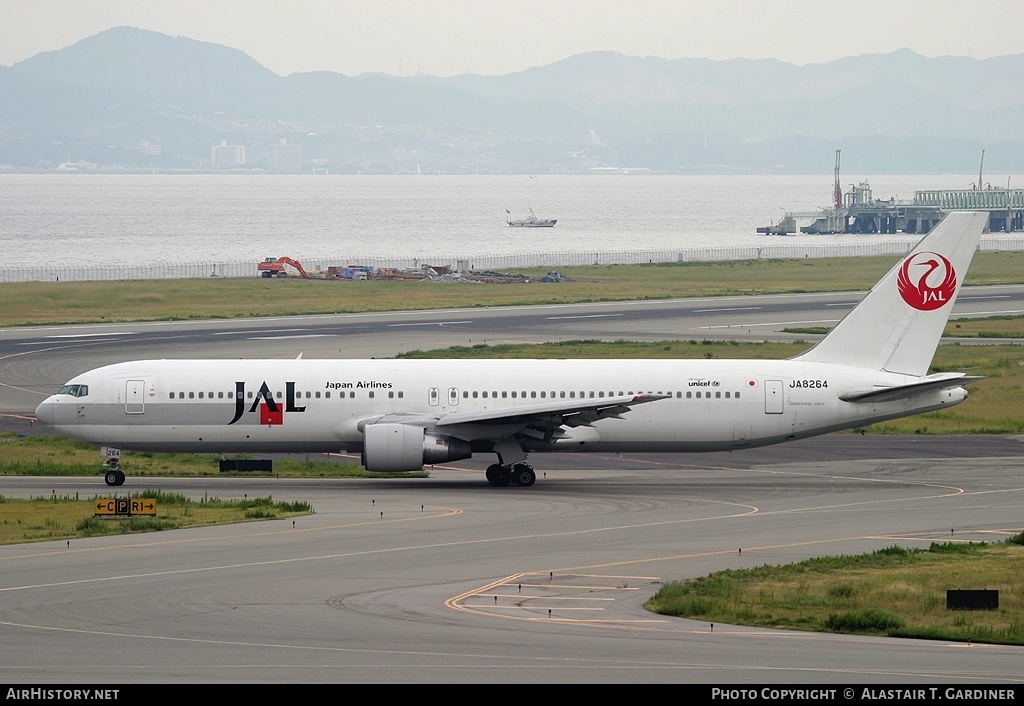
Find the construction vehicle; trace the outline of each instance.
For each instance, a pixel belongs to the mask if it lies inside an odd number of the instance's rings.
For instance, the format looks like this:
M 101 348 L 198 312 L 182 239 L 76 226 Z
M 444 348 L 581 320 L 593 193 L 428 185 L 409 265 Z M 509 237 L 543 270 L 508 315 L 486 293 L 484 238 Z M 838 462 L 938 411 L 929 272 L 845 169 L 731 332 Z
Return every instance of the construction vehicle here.
M 285 256 L 278 258 L 267 258 L 262 262 L 258 263 L 258 271 L 261 277 L 267 278 L 276 277 L 287 277 L 289 274 L 284 265 L 289 265 L 297 270 L 302 277 L 307 279 L 311 276 L 304 269 L 299 262 L 291 258 Z
M 332 279 L 345 279 L 363 281 L 374 278 L 373 267 L 362 265 L 350 265 L 344 266 L 330 266 L 327 270 L 327 278 Z

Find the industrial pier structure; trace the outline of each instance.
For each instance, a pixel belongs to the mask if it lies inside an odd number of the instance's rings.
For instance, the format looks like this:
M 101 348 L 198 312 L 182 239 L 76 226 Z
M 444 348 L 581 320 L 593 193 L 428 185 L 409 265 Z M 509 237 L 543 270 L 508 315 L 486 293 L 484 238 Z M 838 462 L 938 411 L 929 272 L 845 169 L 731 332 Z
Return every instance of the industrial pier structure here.
M 976 188 L 957 190 L 915 190 L 913 200 L 875 199 L 867 180 L 852 186 L 846 193 L 842 192 L 839 181 L 839 154 L 837 150 L 834 195 L 834 205 L 830 208 L 815 212 L 788 212 L 777 224 L 757 229 L 757 233 L 769 235 L 790 235 L 798 232 L 808 234 L 891 234 L 896 233 L 925 234 L 949 212 L 958 210 L 989 211 L 987 233 L 1024 231 L 1024 190 L 994 187 L 981 188 L 981 174 Z M 798 224 L 810 220 L 809 225 Z

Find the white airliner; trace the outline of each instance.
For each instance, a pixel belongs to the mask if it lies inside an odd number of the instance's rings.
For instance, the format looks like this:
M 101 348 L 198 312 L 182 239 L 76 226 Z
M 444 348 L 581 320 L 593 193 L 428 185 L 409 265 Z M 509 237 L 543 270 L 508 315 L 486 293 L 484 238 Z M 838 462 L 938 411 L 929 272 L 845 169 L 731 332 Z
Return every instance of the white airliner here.
M 493 452 L 498 461 L 487 469 L 486 478 L 494 486 L 533 486 L 537 475 L 526 461 L 530 452 L 587 451 L 618 452 L 669 451 L 685 452 L 739 449 L 789 441 L 953 406 L 968 397 L 963 386 L 977 379 L 961 373 L 927 374 L 931 361 L 988 217 L 986 212 L 952 212 L 915 246 L 824 339 L 805 353 L 786 360 L 150 360 L 109 365 L 77 376 L 36 408 L 37 419 L 67 436 L 116 449 L 162 452 L 358 452 L 367 471 L 409 471 Z M 107 485 L 122 485 L 125 477 L 115 464 L 106 475 Z

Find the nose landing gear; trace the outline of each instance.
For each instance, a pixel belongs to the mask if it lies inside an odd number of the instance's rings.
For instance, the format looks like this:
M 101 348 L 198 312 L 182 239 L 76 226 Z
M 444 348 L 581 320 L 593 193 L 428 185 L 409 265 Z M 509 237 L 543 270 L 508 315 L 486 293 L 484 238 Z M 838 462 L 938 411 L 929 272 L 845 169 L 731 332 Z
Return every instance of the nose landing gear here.
M 108 466 L 108 470 L 105 473 L 104 479 L 107 486 L 120 486 L 124 484 L 126 477 L 124 473 L 119 468 L 115 461 L 111 461 Z

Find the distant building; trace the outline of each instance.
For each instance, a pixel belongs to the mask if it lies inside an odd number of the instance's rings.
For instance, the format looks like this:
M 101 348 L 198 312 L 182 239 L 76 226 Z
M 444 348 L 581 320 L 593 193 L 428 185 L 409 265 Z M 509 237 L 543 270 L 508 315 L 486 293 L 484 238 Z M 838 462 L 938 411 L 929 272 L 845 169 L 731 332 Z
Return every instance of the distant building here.
M 158 156 L 162 155 L 162 146 L 159 144 L 154 144 L 147 141 L 144 141 L 139 144 L 139 149 L 143 154 L 151 156 Z
M 297 172 L 301 170 L 302 163 L 301 144 L 289 144 L 286 139 L 281 139 L 278 143 L 271 146 L 271 150 L 270 165 L 272 170 L 277 171 Z
M 216 169 L 230 169 L 239 167 L 246 163 L 245 147 L 238 145 L 228 145 L 226 140 L 222 140 L 220 145 L 216 145 L 211 148 L 211 168 Z

